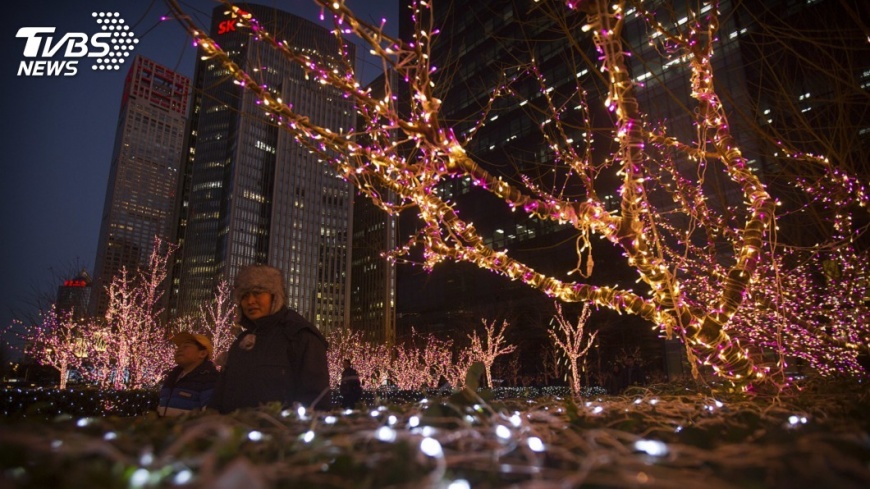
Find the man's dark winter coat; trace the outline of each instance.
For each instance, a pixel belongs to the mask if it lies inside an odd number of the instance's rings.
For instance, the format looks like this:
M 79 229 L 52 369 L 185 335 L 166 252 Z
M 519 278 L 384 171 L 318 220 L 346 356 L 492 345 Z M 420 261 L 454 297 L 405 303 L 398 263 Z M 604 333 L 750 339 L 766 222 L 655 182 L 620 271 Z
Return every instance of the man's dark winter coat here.
M 285 308 L 271 315 L 253 321 L 244 316 L 240 323 L 245 329 L 230 347 L 226 363 L 221 373 L 210 407 L 226 414 L 240 408 L 253 407 L 277 401 L 288 407 L 296 401 L 308 408 L 315 400 L 320 399 L 315 407 L 324 409 L 330 406 L 329 377 L 326 354 L 327 342 L 316 328 L 295 311 Z

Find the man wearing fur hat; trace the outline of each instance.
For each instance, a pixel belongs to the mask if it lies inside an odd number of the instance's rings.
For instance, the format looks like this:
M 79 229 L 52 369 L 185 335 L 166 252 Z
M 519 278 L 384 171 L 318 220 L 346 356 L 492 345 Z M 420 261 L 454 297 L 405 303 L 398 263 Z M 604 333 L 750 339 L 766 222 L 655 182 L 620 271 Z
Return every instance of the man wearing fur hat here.
M 195 411 L 201 411 L 205 409 L 210 401 L 218 378 L 218 372 L 211 359 L 213 352 L 213 345 L 209 338 L 203 335 L 183 332 L 174 336 L 171 340 L 176 346 L 174 357 L 177 366 L 168 372 L 159 391 L 158 414 L 162 416 L 176 416 Z
M 210 407 L 222 413 L 228 413 L 241 408 L 254 407 L 273 402 L 288 406 L 296 402 L 306 406 L 314 405 L 318 408 L 328 408 L 330 403 L 329 388 L 329 376 L 326 356 L 327 342 L 317 328 L 295 311 L 287 307 L 283 275 L 279 269 L 265 265 L 249 265 L 240 270 L 235 280 L 234 299 L 239 308 L 242 331 L 230 348 Z

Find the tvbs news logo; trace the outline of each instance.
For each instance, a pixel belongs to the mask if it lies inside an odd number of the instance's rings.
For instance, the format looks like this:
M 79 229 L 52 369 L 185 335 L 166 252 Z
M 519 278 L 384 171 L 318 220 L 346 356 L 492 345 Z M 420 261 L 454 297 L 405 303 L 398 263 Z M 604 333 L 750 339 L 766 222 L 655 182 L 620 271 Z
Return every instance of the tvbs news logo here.
M 117 12 L 93 12 L 92 15 L 101 31 L 93 34 L 69 32 L 59 36 L 55 27 L 23 27 L 18 30 L 16 37 L 25 39 L 23 58 L 19 65 L 17 76 L 41 77 L 50 76 L 74 76 L 78 73 L 79 62 L 86 58 L 93 59 L 92 70 L 119 70 L 121 66 L 139 41 Z

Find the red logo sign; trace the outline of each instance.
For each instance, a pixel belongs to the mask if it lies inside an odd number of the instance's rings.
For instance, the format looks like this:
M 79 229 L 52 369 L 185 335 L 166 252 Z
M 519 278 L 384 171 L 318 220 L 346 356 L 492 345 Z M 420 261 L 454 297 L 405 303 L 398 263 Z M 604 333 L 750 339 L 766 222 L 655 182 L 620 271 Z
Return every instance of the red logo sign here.
M 219 23 L 218 28 L 218 35 L 229 33 L 227 32 L 236 32 L 236 21 L 232 20 L 226 20 Z M 234 19 L 241 17 L 249 20 L 253 15 L 237 7 L 233 7 L 233 11 L 231 13 L 231 18 Z
M 228 32 L 235 32 L 236 22 L 232 20 L 226 20 L 219 23 L 218 32 L 219 35 L 224 34 Z

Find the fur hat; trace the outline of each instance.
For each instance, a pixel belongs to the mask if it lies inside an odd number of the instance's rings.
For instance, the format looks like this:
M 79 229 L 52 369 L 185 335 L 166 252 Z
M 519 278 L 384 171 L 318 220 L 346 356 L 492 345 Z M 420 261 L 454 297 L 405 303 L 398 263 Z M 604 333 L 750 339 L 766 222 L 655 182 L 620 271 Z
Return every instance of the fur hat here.
M 206 349 L 208 354 L 207 358 L 211 358 L 213 354 L 213 345 L 211 341 L 207 336 L 200 334 L 196 334 L 185 332 L 181 332 L 172 337 L 171 340 L 175 345 L 180 345 L 187 342 L 192 342 L 197 344 Z
M 286 300 L 284 281 L 283 273 L 276 268 L 267 265 L 259 264 L 244 266 L 238 273 L 235 280 L 233 295 L 234 300 L 236 304 L 240 304 L 242 297 L 250 292 L 264 291 L 269 292 L 272 296 L 272 304 L 270 315 L 276 313 L 285 306 Z

